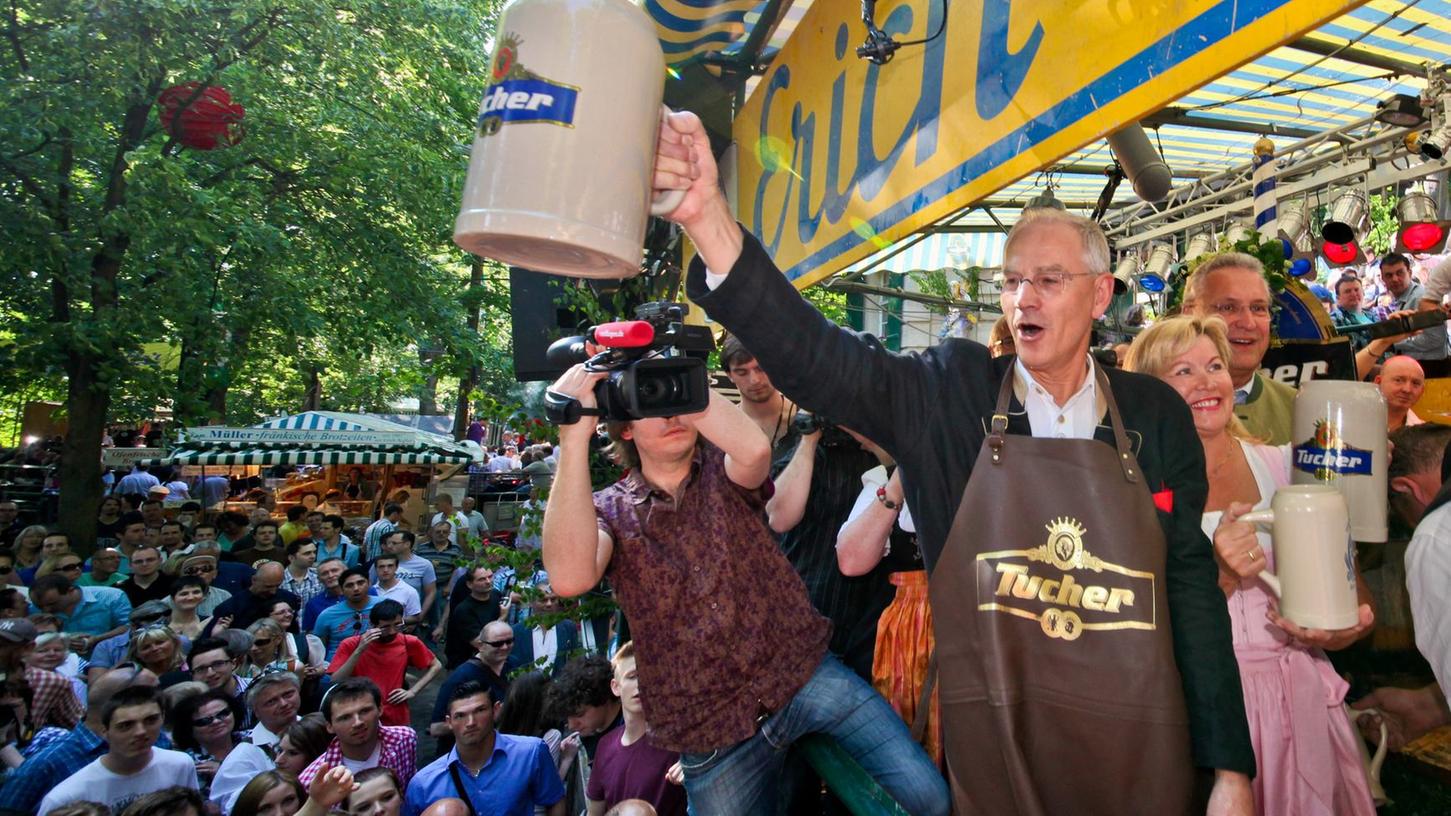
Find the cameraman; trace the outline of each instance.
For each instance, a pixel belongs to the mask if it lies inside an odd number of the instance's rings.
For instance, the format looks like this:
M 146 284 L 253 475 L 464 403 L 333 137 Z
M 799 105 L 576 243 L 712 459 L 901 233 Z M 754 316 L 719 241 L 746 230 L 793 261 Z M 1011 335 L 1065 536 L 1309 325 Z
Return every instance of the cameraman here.
M 781 750 L 807 733 L 828 733 L 913 814 L 946 814 L 949 800 L 943 778 L 883 698 L 826 652 L 829 625 L 814 609 L 763 520 L 771 453 L 767 439 L 740 410 L 712 391 L 706 410 L 698 414 L 610 423 L 610 434 L 631 474 L 592 496 L 587 456 L 594 427 L 588 421 L 561 425 L 559 466 L 544 523 L 544 560 L 555 590 L 564 596 L 582 595 L 608 576 L 634 633 L 642 697 L 649 701 L 652 745 L 680 753 L 691 810 L 703 816 L 773 812 Z M 596 384 L 605 376 L 575 365 L 550 390 L 594 409 Z

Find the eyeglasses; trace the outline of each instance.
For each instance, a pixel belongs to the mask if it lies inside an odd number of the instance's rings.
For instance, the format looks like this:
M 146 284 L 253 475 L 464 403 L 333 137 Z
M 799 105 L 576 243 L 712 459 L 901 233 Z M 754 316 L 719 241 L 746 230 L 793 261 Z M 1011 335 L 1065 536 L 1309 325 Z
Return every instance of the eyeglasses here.
M 1254 302 L 1246 305 L 1242 305 L 1234 303 L 1222 303 L 1208 304 L 1208 308 L 1216 315 L 1226 318 L 1231 318 L 1241 313 L 1245 312 L 1257 319 L 1269 318 L 1271 309 L 1268 302 Z
M 262 638 L 254 640 L 253 644 L 254 646 L 263 647 L 271 645 L 274 641 L 270 638 Z
M 192 674 L 197 675 L 208 674 L 214 671 L 222 670 L 232 666 L 232 660 L 223 660 L 200 666 L 192 666 Z
M 506 639 L 502 639 L 497 641 L 482 641 L 487 645 L 496 648 L 501 648 L 514 645 L 515 639 L 511 637 Z
M 14 565 L 6 564 L 4 565 L 0 565 L 0 575 L 6 575 L 11 574 L 14 570 Z
M 216 714 L 197 718 L 192 720 L 192 725 L 199 728 L 208 726 L 214 723 L 220 722 L 232 716 L 230 710 L 225 710 Z
M 82 572 L 82 563 L 75 563 L 60 565 L 55 568 L 59 571 L 67 571 Z
M 1069 279 L 1079 277 L 1092 276 L 1096 273 L 1045 272 L 1030 277 L 1013 273 L 1005 274 L 1000 282 L 1001 292 L 1005 294 L 1018 294 L 1024 284 L 1031 284 L 1039 294 L 1045 297 L 1051 297 L 1062 293 Z
M 193 576 L 205 573 L 216 573 L 217 568 L 213 566 L 205 565 L 203 566 L 199 566 L 187 568 L 185 572 L 186 575 Z

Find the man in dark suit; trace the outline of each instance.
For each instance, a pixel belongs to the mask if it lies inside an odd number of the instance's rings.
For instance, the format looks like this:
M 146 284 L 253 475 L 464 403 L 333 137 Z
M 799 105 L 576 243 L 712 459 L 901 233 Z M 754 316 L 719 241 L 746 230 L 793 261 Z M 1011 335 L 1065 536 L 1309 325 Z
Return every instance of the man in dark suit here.
M 525 622 L 513 625 L 515 642 L 506 669 L 507 675 L 520 667 L 534 665 L 538 661 L 544 661 L 535 668 L 546 671 L 551 677 L 557 677 L 565 663 L 580 646 L 578 625 L 573 620 L 559 620 L 560 605 L 558 597 L 547 582 L 536 585 L 539 595 L 530 603 L 531 615 Z
M 985 346 L 952 339 L 919 355 L 894 355 L 873 338 L 838 328 L 805 302 L 775 267 L 762 244 L 736 224 L 720 187 L 709 141 L 698 117 L 673 114 L 661 131 L 655 170 L 656 186 L 687 191 L 682 203 L 667 217 L 683 226 L 698 252 L 687 279 L 687 295 L 748 346 L 779 389 L 806 409 L 823 411 L 871 439 L 897 459 L 929 572 L 942 556 L 993 415 L 1000 384 L 1012 376 L 1016 397 L 1009 406 L 1008 433 L 1044 438 L 1113 440 L 1103 423 L 1105 402 L 1087 355 L 1093 322 L 1106 311 L 1113 292 L 1107 243 L 1096 223 L 1051 211 L 1039 223 L 1016 228 L 1007 241 L 1003 306 L 1013 331 L 1018 357 L 991 358 Z M 1213 776 L 1209 814 L 1251 814 L 1254 764 L 1224 598 L 1216 586 L 1217 567 L 1199 524 L 1207 489 L 1203 456 L 1186 406 L 1162 382 L 1112 369 L 1106 373 L 1142 477 L 1154 497 L 1166 552 L 1165 585 L 1175 661 L 1181 675 L 1194 765 Z M 1091 490 L 1093 485 L 1045 483 L 1029 488 Z

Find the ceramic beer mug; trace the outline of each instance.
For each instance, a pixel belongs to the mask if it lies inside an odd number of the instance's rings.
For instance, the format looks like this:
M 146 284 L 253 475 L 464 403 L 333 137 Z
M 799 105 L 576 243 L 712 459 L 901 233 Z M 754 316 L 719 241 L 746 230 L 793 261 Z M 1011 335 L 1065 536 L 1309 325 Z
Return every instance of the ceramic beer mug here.
M 1385 542 L 1387 538 L 1387 407 L 1376 385 L 1369 383 L 1331 380 L 1313 380 L 1302 385 L 1295 399 L 1293 419 L 1292 483 L 1297 484 L 1326 484 L 1338 488 L 1346 497 L 1354 541 Z
M 1359 620 L 1354 553 L 1345 498 L 1336 488 L 1326 485 L 1291 485 L 1279 489 L 1273 497 L 1270 509 L 1251 512 L 1239 517 L 1240 521 L 1271 524 L 1276 572 L 1264 571 L 1258 576 L 1280 600 L 1280 615 L 1302 627 L 1332 630 L 1353 627 Z
M 665 64 L 654 25 L 643 10 L 627 0 L 515 0 L 502 11 L 488 86 L 480 109 L 461 209 L 455 224 L 454 242 L 469 252 L 532 270 L 579 277 L 626 279 L 639 273 L 649 215 L 672 212 L 684 197 L 684 191 L 669 191 L 653 201 L 651 185 L 661 118 Z

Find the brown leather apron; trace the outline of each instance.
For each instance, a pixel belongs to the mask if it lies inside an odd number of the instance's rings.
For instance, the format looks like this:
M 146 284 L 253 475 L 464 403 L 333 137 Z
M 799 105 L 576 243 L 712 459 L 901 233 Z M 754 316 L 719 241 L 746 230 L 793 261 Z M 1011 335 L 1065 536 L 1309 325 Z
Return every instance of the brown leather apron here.
M 1106 378 L 1094 365 L 1100 399 L 1106 402 L 1116 447 L 1094 440 L 1043 439 L 1006 433 L 1014 373 L 1005 376 L 987 439 L 978 457 L 930 584 L 946 762 L 957 814 L 1046 816 L 1064 814 L 1187 813 L 1194 794 L 1194 774 L 1183 691 L 1173 652 L 1165 593 L 1166 542 Z

